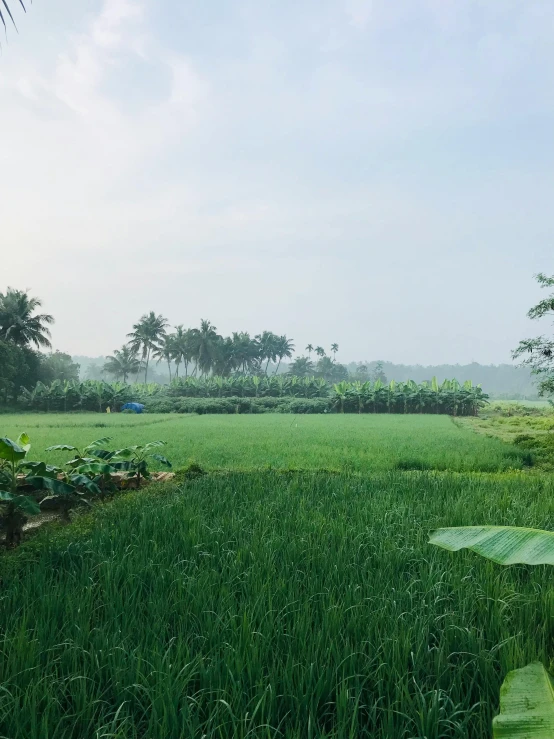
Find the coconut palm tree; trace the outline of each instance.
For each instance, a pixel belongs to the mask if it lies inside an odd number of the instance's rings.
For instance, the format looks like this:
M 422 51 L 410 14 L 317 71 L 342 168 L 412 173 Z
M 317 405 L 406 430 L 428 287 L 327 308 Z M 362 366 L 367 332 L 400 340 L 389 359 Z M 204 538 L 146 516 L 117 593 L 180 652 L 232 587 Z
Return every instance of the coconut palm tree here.
M 282 359 L 286 357 L 291 358 L 294 351 L 294 345 L 291 340 L 286 337 L 286 335 L 283 335 L 278 338 L 275 349 L 276 357 L 279 360 L 274 373 L 275 376 L 278 372 Z
M 160 344 L 153 350 L 153 355 L 157 360 L 158 363 L 163 360 L 167 362 L 169 377 L 169 383 L 171 384 L 172 379 L 171 370 L 171 362 L 175 356 L 175 351 L 174 334 L 167 334 L 163 336 Z
M 325 351 L 321 346 L 317 346 L 315 349 L 315 353 L 320 357 L 326 356 L 325 355 Z
M 35 314 L 36 309 L 42 306 L 41 299 L 31 297 L 25 292 L 8 287 L 6 294 L 0 293 L 0 338 L 10 341 L 20 346 L 26 346 L 33 344 L 38 347 L 51 347 L 49 325 L 54 324 L 54 318 L 48 314 Z
M 191 330 L 191 342 L 193 357 L 196 363 L 196 367 L 200 369 L 201 375 L 204 376 L 209 373 L 217 358 L 219 345 L 222 339 L 217 333 L 217 329 L 207 320 L 202 319 L 200 328 Z
M 136 352 L 141 352 L 142 359 L 145 363 L 145 385 L 147 382 L 148 366 L 151 353 L 159 347 L 166 333 L 166 328 L 169 322 L 163 316 L 157 315 L 152 311 L 148 314 L 143 315 L 138 323 L 133 325 L 133 331 L 127 335 L 130 340 L 129 345 L 132 350 Z
M 179 377 L 179 367 L 182 362 L 184 364 L 185 372 L 185 379 L 188 375 L 188 367 L 193 358 L 192 333 L 191 329 L 184 329 L 182 324 L 175 327 L 176 331 L 172 334 L 173 338 L 173 356 L 176 366 L 176 377 Z
M 103 370 L 112 375 L 117 379 L 122 379 L 125 384 L 129 375 L 137 375 L 141 367 L 141 363 L 136 352 L 132 350 L 129 346 L 125 345 L 119 350 L 115 350 L 112 356 L 108 356 Z
M 339 345 L 337 343 L 333 343 L 331 346 L 331 351 L 333 354 L 333 358 L 335 361 L 336 357 L 336 353 L 337 353 L 339 349 Z
M 258 340 L 252 340 L 248 332 L 233 332 L 232 337 L 232 352 L 234 367 L 245 374 L 247 373 L 254 374 L 260 371 L 260 358 L 263 358 L 260 344 Z
M 269 362 L 271 361 L 275 362 L 277 358 L 277 348 L 279 340 L 279 336 L 269 331 L 264 331 L 261 335 L 257 335 L 255 338 L 258 344 L 259 356 L 260 360 L 266 360 L 265 374 L 267 377 Z
M 314 348 L 312 344 L 310 343 L 306 346 L 305 350 L 307 351 L 310 358 L 311 360 L 311 353 L 313 352 Z

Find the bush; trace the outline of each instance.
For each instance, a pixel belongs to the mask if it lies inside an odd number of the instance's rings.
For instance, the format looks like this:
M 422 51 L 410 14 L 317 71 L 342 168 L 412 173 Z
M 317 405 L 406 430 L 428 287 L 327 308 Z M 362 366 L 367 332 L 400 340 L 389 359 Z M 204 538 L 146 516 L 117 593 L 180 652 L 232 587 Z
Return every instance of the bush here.
M 295 414 L 319 414 L 332 411 L 332 402 L 328 399 L 317 398 L 319 399 L 289 399 L 287 403 L 283 405 L 281 412 Z
M 268 397 L 248 398 L 240 397 L 212 398 L 172 397 L 162 396 L 145 400 L 145 410 L 150 413 L 212 414 L 250 414 L 273 413 L 309 414 L 331 412 L 333 403 L 328 399 L 309 399 L 285 397 Z
M 159 397 L 153 397 L 146 400 L 144 410 L 150 413 L 172 413 L 176 412 L 175 403 L 174 399 Z M 129 409 L 130 414 L 135 412 Z M 124 410 L 123 413 L 128 412 Z

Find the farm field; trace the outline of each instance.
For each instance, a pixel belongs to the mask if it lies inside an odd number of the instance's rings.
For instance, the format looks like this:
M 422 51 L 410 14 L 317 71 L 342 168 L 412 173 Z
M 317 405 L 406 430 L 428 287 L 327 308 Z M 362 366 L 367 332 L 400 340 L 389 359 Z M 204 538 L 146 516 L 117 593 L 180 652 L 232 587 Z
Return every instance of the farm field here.
M 200 737 L 316 739 L 486 739 L 498 707 L 499 689 L 506 672 L 538 659 L 548 664 L 553 626 L 553 568 L 501 567 L 467 552 L 454 555 L 428 544 L 429 533 L 437 527 L 476 524 L 519 525 L 550 529 L 554 527 L 554 483 L 545 473 L 527 474 L 523 451 L 499 439 L 478 434 L 445 416 L 285 416 L 44 415 L 1 416 L 3 435 L 15 437 L 23 430 L 29 433 L 37 459 L 48 445 L 64 442 L 83 446 L 99 436 L 113 436 L 113 447 L 162 439 L 177 470 L 196 460 L 210 473 L 196 479 L 181 478 L 120 496 L 67 526 L 46 527 L 14 552 L 0 556 L 0 736 L 15 739 L 126 739 Z M 68 459 L 68 453 L 51 454 L 48 462 Z
M 279 469 L 347 471 L 362 473 L 399 469 L 495 472 L 521 468 L 527 459 L 525 452 L 499 440 L 480 437 L 445 416 L 421 415 L 291 415 L 285 414 L 241 415 L 200 415 L 49 414 L 1 415 L 2 434 L 16 439 L 21 431 L 29 433 L 32 445 L 30 458 L 42 458 L 51 463 L 60 464 L 70 458 L 70 453 L 43 453 L 48 446 L 63 443 L 83 447 L 98 437 L 111 436 L 113 448 L 160 439 L 167 442 L 164 452 L 178 470 L 193 461 L 209 470 L 224 469 L 247 470 L 272 468 Z
M 554 525 L 553 482 L 517 473 L 488 476 L 395 472 L 360 476 L 344 474 L 244 472 L 204 477 L 181 485 L 168 484 L 123 496 L 76 524 L 22 546 L 2 575 L 0 735 L 17 739 L 231 737 L 419 739 L 483 739 L 489 736 L 503 674 L 536 659 L 549 660 L 553 619 L 553 568 L 500 567 L 469 553 L 454 555 L 427 544 L 429 531 L 439 526 L 479 523 L 517 524 L 550 528 Z

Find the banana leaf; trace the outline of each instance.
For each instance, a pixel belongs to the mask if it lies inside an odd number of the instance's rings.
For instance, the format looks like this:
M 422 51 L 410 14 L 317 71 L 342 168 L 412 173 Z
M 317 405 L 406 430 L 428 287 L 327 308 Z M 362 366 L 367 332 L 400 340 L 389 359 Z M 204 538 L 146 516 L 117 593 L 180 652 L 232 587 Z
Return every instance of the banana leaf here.
M 500 699 L 500 713 L 493 721 L 493 739 L 552 739 L 554 735 L 554 687 L 552 679 L 547 672 L 542 664 L 537 662 L 520 669 L 508 673 L 501 688 Z
M 456 551 L 467 548 L 501 565 L 522 564 L 538 565 L 543 564 L 554 565 L 554 532 L 520 527 L 485 526 L 472 526 L 468 527 L 441 528 L 432 533 L 429 542 L 450 551 Z

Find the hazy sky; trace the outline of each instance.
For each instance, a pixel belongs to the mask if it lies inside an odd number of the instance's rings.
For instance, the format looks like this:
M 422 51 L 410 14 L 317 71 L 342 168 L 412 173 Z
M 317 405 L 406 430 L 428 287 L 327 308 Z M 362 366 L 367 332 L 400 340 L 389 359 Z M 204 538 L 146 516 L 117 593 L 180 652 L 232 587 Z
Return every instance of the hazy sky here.
M 405 363 L 504 362 L 521 337 L 542 331 L 525 318 L 526 310 L 543 295 L 531 278 L 536 271 L 552 272 L 554 181 L 554 14 L 546 0 L 109 0 L 35 0 L 26 14 L 12 2 L 19 35 L 10 27 L 0 55 L 0 236 L 1 242 L 0 287 L 29 288 L 55 316 L 54 346 L 74 354 L 105 354 L 121 345 L 133 322 L 149 309 L 166 315 L 172 324 L 197 325 L 201 317 L 210 319 L 220 332 L 273 330 L 294 337 L 296 345 L 340 343 L 339 360 L 382 359 Z

